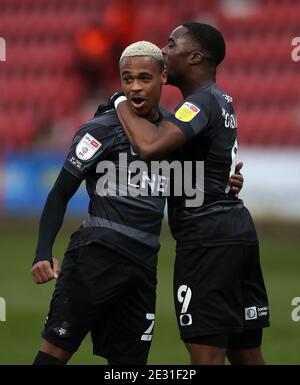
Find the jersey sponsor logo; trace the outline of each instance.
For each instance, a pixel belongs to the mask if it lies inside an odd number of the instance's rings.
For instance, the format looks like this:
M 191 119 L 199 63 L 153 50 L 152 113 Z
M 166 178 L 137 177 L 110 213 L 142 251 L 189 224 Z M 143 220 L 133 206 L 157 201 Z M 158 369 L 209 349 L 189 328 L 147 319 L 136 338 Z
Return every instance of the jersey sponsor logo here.
M 150 175 L 144 170 L 141 176 L 139 172 L 138 174 L 131 170 L 128 170 L 128 180 L 127 180 L 129 188 L 133 188 L 137 190 L 143 190 L 144 192 L 148 191 L 148 185 L 150 188 L 152 193 L 156 192 L 157 193 L 164 193 L 168 192 L 169 178 L 163 175 L 155 174 Z
M 248 320 L 253 320 L 257 319 L 257 311 L 256 306 L 252 306 L 252 307 L 245 308 L 245 319 Z
M 189 122 L 190 121 L 199 113 L 200 109 L 201 108 L 199 108 L 193 104 L 188 102 L 186 102 L 176 111 L 175 116 L 178 120 L 185 122 Z
M 268 316 L 268 306 L 263 306 L 265 307 L 257 308 L 257 311 L 258 317 Z
M 76 148 L 76 156 L 81 160 L 86 161 L 92 158 L 95 153 L 101 148 L 102 144 L 98 141 L 91 135 L 87 132 L 77 145 Z
M 92 139 L 91 144 L 94 148 L 98 148 L 100 144 L 98 141 L 94 140 L 93 141 Z
M 192 315 L 187 313 L 185 314 L 181 314 L 180 317 L 180 325 L 183 326 L 190 326 L 192 323 Z

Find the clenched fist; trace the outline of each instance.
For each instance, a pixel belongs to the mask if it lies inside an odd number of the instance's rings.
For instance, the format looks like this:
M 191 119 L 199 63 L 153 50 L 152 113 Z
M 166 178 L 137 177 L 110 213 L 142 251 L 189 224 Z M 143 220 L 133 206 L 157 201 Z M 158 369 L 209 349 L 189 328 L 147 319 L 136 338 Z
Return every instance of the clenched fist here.
M 47 282 L 53 279 L 53 278 L 57 279 L 60 271 L 60 265 L 59 261 L 55 258 L 52 258 L 52 267 L 50 262 L 46 260 L 44 261 L 40 261 L 34 264 L 31 270 L 32 275 L 33 279 L 36 284 L 42 284 Z

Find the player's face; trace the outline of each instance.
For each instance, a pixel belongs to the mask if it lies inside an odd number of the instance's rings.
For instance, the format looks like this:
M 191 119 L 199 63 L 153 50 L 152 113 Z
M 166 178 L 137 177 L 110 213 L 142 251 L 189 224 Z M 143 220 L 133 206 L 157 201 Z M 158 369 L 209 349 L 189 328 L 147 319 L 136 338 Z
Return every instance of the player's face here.
M 180 85 L 182 81 L 189 72 L 188 58 L 195 49 L 195 45 L 190 37 L 187 29 L 183 26 L 179 26 L 172 32 L 168 40 L 168 43 L 162 50 L 167 67 L 168 71 L 168 76 L 167 83 L 174 85 Z
M 137 115 L 142 116 L 150 120 L 156 119 L 158 115 L 158 110 L 162 87 L 166 82 L 166 70 L 162 72 L 159 65 L 152 57 L 146 56 L 138 56 L 134 57 L 128 57 L 123 59 L 120 64 L 120 69 L 122 88 L 133 110 Z

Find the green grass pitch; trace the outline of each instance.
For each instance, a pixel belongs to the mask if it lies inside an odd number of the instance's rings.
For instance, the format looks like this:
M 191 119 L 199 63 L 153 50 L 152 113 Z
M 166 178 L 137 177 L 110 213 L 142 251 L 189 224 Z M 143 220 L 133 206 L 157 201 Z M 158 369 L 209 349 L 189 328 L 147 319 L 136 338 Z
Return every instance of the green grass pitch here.
M 34 285 L 31 278 L 30 270 L 34 252 L 37 234 L 37 221 L 23 227 L 19 224 L 6 226 L 2 225 L 0 235 L 1 258 L 0 279 L 0 296 L 6 300 L 6 322 L 0 322 L 0 364 L 30 364 L 39 348 L 41 339 L 40 334 L 44 319 L 47 313 L 54 282 L 43 285 Z M 300 297 L 300 260 L 299 256 L 300 244 L 299 234 L 290 235 L 289 231 L 282 232 L 278 231 L 271 235 L 260 228 L 261 250 L 261 261 L 270 300 L 271 312 L 271 327 L 265 330 L 263 341 L 263 353 L 268 364 L 300 364 L 300 322 L 293 322 L 291 315 L 293 308 L 291 302 L 294 297 Z M 171 238 L 166 225 L 162 233 L 158 272 L 158 283 L 156 321 L 152 346 L 149 358 L 149 364 L 189 364 L 189 358 L 179 337 L 174 310 L 172 291 L 172 274 L 174 259 L 174 242 Z M 90 338 L 87 337 L 80 349 L 71 360 L 69 364 L 105 364 L 105 360 L 92 355 Z M 61 259 L 72 229 L 78 226 L 69 224 L 64 226 L 58 237 L 55 247 L 55 255 Z

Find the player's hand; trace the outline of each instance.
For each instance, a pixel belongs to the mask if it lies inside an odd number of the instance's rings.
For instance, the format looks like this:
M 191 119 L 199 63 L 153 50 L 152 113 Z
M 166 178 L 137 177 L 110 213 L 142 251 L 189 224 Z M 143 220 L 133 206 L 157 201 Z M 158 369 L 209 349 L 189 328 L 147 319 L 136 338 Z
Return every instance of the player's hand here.
M 230 180 L 231 191 L 234 195 L 237 199 L 238 197 L 238 195 L 241 190 L 243 186 L 244 180 L 243 176 L 240 172 L 243 166 L 243 162 L 239 162 L 236 166 L 235 170 L 235 174 L 231 175 Z
M 114 109 L 115 107 L 114 102 L 121 96 L 125 96 L 124 92 L 122 91 L 119 91 L 115 92 L 111 97 L 110 95 L 108 102 L 108 106 L 111 108 L 109 109 Z
M 94 118 L 100 115 L 109 110 L 114 109 L 115 109 L 114 103 L 116 99 L 118 99 L 119 96 L 123 96 L 125 95 L 122 91 L 118 91 L 109 97 L 107 104 L 100 104 L 97 109 L 94 115 Z
M 56 258 L 52 258 L 52 267 L 50 262 L 45 260 L 46 261 L 40 261 L 34 264 L 31 271 L 33 279 L 36 284 L 42 284 L 47 282 L 53 279 L 53 278 L 57 279 L 60 271 L 60 266 L 59 262 Z

